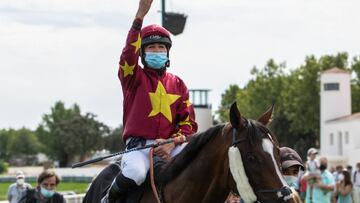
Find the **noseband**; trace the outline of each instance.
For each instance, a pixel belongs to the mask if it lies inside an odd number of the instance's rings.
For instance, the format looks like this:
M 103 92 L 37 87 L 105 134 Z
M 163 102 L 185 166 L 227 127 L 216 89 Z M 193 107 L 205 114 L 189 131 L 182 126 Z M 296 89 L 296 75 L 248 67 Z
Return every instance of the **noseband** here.
M 278 198 L 274 201 L 261 201 L 257 200 L 253 203 L 274 203 L 278 201 L 279 200 L 283 202 L 287 202 L 291 197 L 292 192 L 290 188 L 287 186 L 283 186 L 282 188 L 278 189 L 264 189 L 255 191 L 255 195 L 261 193 L 268 193 L 273 194 Z M 234 147 L 236 147 L 236 145 L 244 141 L 248 141 L 246 137 L 241 139 L 236 139 L 237 130 L 234 128 L 233 127 L 232 134 L 232 142 L 231 146 Z M 252 126 L 253 124 L 248 120 L 247 126 Z M 273 139 L 272 139 L 270 134 L 268 134 L 269 138 L 270 139 L 272 143 L 274 143 Z

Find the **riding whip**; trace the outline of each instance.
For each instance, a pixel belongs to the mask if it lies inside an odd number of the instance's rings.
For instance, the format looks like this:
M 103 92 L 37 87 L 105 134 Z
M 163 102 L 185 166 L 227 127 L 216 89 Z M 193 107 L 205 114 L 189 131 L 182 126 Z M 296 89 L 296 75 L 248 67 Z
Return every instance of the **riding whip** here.
M 172 138 L 165 141 L 158 143 L 149 144 L 144 146 L 139 147 L 115 153 L 101 157 L 100 157 L 82 162 L 77 163 L 72 165 L 72 168 L 82 167 L 83 166 L 97 162 L 98 162 L 105 159 L 116 156 L 124 154 L 129 152 L 136 151 L 148 148 L 156 147 L 162 145 L 171 143 L 176 142 L 175 138 Z

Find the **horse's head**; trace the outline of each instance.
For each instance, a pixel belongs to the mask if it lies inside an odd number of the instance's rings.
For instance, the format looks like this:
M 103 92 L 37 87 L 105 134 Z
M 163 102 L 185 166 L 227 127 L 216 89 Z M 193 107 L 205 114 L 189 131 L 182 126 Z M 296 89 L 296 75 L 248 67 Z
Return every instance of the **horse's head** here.
M 229 150 L 229 160 L 231 173 L 236 185 L 238 191 L 241 197 L 247 202 L 260 202 L 264 203 L 271 202 L 291 202 L 292 197 L 290 189 L 283 178 L 281 173 L 279 157 L 279 148 L 277 140 L 266 126 L 271 118 L 273 107 L 269 108 L 257 121 L 247 119 L 241 115 L 235 103 L 231 106 L 230 113 L 230 121 L 232 128 L 232 146 Z

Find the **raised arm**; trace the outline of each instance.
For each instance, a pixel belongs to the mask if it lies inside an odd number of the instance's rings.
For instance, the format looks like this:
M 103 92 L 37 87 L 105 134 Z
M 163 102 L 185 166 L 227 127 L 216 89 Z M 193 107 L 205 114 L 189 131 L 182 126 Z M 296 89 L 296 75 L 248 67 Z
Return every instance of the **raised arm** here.
M 138 10 L 135 17 L 137 19 L 143 20 L 146 15 L 150 9 L 151 7 L 151 3 L 152 5 L 153 0 L 140 0 Z
M 138 61 L 140 53 L 141 45 L 141 39 L 140 32 L 142 27 L 142 23 L 145 16 L 148 12 L 152 4 L 152 0 L 140 0 L 138 9 L 134 20 L 131 28 L 128 34 L 125 47 L 123 49 L 120 58 L 118 76 L 121 82 L 123 89 L 130 90 L 128 89 L 134 85 L 130 85 L 136 80 L 138 74 L 137 73 L 139 68 Z

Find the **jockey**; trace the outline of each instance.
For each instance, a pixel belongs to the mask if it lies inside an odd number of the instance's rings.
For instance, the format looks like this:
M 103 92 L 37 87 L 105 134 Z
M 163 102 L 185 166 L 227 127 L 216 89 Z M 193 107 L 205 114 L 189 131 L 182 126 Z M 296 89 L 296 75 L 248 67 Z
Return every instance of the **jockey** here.
M 170 66 L 169 53 L 172 43 L 169 32 L 163 27 L 156 25 L 150 25 L 142 28 L 143 19 L 151 7 L 152 0 L 140 0 L 139 6 L 136 17 L 128 34 L 125 47 L 122 52 L 120 59 L 118 75 L 122 86 L 123 96 L 124 100 L 123 104 L 124 110 L 123 121 L 124 127 L 123 136 L 127 150 L 140 146 L 153 143 L 158 143 L 173 137 L 176 142 L 159 146 L 154 149 L 154 155 L 167 160 L 179 153 L 185 145 L 186 136 L 194 134 L 197 130 L 197 125 L 195 121 L 194 109 L 189 100 L 189 95 L 187 87 L 180 78 L 170 73 L 165 69 Z M 107 198 L 109 202 L 114 202 L 119 198 L 122 202 L 129 191 L 139 186 L 145 181 L 149 167 L 149 149 L 126 153 L 122 156 L 121 165 L 122 172 L 117 175 L 112 184 L 108 192 Z M 140 56 L 141 60 L 144 68 L 137 64 Z

